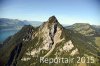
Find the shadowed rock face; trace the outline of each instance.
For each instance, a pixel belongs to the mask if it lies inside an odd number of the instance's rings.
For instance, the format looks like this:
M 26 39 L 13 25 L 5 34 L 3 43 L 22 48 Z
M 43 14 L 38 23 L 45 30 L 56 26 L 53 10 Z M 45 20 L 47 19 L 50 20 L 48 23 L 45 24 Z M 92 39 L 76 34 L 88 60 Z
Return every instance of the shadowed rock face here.
M 49 36 L 50 36 L 53 43 L 52 44 L 54 43 L 54 37 L 57 30 L 57 20 L 53 15 L 50 19 L 50 22 L 52 19 L 53 23 L 54 24 L 52 24 L 49 32 Z
M 7 66 L 12 66 L 10 65 L 15 66 L 16 66 L 19 54 L 20 54 L 22 46 L 22 43 L 21 43 L 16 46 L 15 47 L 12 51 L 10 55 L 9 59 L 6 65 Z
M 58 22 L 58 21 L 55 16 L 52 16 L 48 19 L 49 23 L 53 23 Z
M 0 48 L 2 48 L 2 44 L 0 44 Z

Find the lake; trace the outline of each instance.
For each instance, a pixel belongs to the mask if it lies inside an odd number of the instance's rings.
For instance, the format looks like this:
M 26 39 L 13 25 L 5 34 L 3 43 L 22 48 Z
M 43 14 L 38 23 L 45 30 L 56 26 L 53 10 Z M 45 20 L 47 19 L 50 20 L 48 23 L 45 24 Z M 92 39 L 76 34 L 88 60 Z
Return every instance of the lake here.
M 3 30 L 1 31 L 0 29 L 0 43 L 1 43 L 10 36 L 13 35 L 19 31 L 17 30 Z

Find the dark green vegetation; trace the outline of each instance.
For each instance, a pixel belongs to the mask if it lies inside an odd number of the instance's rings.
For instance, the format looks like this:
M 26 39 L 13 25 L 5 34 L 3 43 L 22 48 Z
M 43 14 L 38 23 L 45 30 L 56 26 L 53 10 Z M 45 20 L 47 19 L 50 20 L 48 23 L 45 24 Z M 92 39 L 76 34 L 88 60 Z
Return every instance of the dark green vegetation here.
M 69 29 L 75 32 L 75 33 L 79 33 L 83 35 L 93 42 L 93 44 L 96 44 L 98 48 L 98 50 L 100 50 L 100 26 L 98 25 L 99 26 L 95 25 L 91 25 L 86 23 L 76 23 L 70 26 L 64 27 L 67 29 Z M 100 64 L 100 63 L 94 63 L 96 64 L 91 64 L 94 66 L 99 66 Z M 100 55 L 100 51 L 99 51 L 95 54 L 99 55 L 100 56 L 99 53 Z M 99 61 L 100 60 L 100 59 L 99 57 L 99 60 L 97 60 L 98 61 L 100 62 L 100 61 Z M 83 40 L 83 39 L 82 38 L 82 40 Z M 87 41 L 88 41 L 88 40 L 87 39 Z M 83 46 L 82 47 L 83 49 Z M 91 47 L 91 49 L 92 49 L 92 48 Z
M 21 50 L 23 43 L 23 38 L 27 39 L 28 39 L 32 38 L 29 36 L 29 33 L 32 33 L 32 30 L 36 29 L 30 25 L 27 26 L 24 26 L 21 30 L 14 35 L 15 36 L 10 37 L 4 42 L 3 47 L 4 48 L 0 49 L 0 64 L 6 64 L 8 60 L 13 53 L 15 53 L 14 56 L 18 54 L 16 51 L 17 50 L 18 50 L 19 47 Z M 21 49 L 20 47 L 21 44 Z M 25 37 L 26 37 L 27 38 L 25 38 Z M 26 45 L 26 47 L 27 47 L 27 46 Z M 15 49 L 15 48 L 16 48 L 17 49 Z M 23 50 L 24 50 L 24 49 L 23 48 Z M 12 53 L 12 54 L 11 55 L 11 53 Z M 12 59 L 12 61 L 13 61 L 13 60 Z
M 96 46 L 97 44 L 100 48 L 100 37 L 95 37 Z
M 36 28 L 32 27 L 34 26 L 28 25 L 24 26 L 21 30 L 14 35 L 10 37 L 4 42 L 3 46 L 0 50 L 0 64 L 1 64 L 0 66 L 76 66 L 74 65 L 78 66 L 79 64 L 74 61 L 74 63 L 68 63 L 64 64 L 66 63 L 54 64 L 56 63 L 51 64 L 41 63 L 39 62 L 39 58 L 44 56 L 47 52 L 48 54 L 48 50 L 41 50 L 37 55 L 37 57 L 32 57 L 31 53 L 30 55 L 26 55 L 27 52 L 31 52 L 34 49 L 38 50 L 41 46 L 43 42 L 44 41 L 46 41 L 43 38 L 44 34 L 42 32 L 38 32 L 41 31 L 42 30 L 41 26 L 44 27 L 45 24 L 48 23 L 49 23 L 48 25 L 48 29 L 51 30 L 52 26 L 52 24 L 57 23 L 57 27 L 62 31 L 60 38 L 60 39 L 64 38 L 65 40 L 59 43 L 57 43 L 57 44 L 53 51 L 48 57 L 49 58 L 56 58 L 55 54 L 56 52 L 59 57 L 72 57 L 76 58 L 78 56 L 83 57 L 83 56 L 87 57 L 90 56 L 94 57 L 96 62 L 92 64 L 93 63 L 85 63 L 89 66 L 98 66 L 96 65 L 100 66 L 99 62 L 100 60 L 100 53 L 99 48 L 95 43 L 95 39 L 91 36 L 89 36 L 94 34 L 94 29 L 93 31 L 90 27 L 92 26 L 85 26 L 88 28 L 83 29 L 83 26 L 82 28 L 78 29 L 80 28 L 78 27 L 82 27 L 78 25 L 77 31 L 79 29 L 80 30 L 79 34 L 78 32 L 71 29 L 66 29 L 61 25 L 59 23 L 55 17 L 53 15 L 49 20 L 49 21 L 38 27 Z M 63 47 L 65 42 L 69 41 L 70 40 L 71 40 L 75 47 L 75 48 L 74 48 L 69 52 L 64 51 L 62 52 L 59 51 L 60 48 Z M 79 54 L 72 56 L 68 55 L 72 52 L 71 51 L 75 49 L 76 48 L 79 50 Z M 20 60 L 24 57 L 25 58 L 30 58 L 30 60 L 24 61 Z M 81 30 L 87 31 L 89 32 L 83 32 L 87 35 L 85 37 L 84 34 L 80 34 L 81 31 L 83 33 Z M 35 36 L 36 34 L 34 33 L 40 33 L 36 36 Z M 45 38 L 48 37 L 47 35 Z M 44 30 L 42 31 L 47 31 L 45 30 Z M 40 29 L 41 27 L 41 30 Z

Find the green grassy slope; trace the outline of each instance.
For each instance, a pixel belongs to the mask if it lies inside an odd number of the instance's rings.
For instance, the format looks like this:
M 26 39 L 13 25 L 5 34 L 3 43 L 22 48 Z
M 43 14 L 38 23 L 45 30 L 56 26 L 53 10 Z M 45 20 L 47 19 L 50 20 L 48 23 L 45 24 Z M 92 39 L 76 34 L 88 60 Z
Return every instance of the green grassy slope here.
M 97 44 L 100 48 L 100 37 L 95 37 L 96 46 Z

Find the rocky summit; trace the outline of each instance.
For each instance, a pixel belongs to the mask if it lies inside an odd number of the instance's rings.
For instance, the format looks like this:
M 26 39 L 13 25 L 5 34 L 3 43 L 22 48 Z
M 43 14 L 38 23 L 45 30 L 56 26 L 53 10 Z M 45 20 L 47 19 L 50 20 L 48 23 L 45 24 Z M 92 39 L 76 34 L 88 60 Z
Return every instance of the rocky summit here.
M 0 66 L 80 66 L 82 63 L 89 66 L 95 66 L 97 61 L 100 60 L 100 56 L 98 55 L 99 49 L 98 47 L 93 40 L 94 39 L 89 39 L 89 37 L 82 35 L 81 34 L 68 29 L 66 29 L 60 24 L 55 16 L 51 16 L 48 20 L 38 27 L 34 28 L 33 26 L 29 25 L 24 26 L 21 30 L 11 37 L 4 42 L 4 46 L 0 49 Z M 57 59 L 62 59 L 64 61 L 64 60 L 68 61 L 70 60 L 65 60 L 68 58 L 73 58 L 73 62 L 61 62 L 57 62 Z M 84 61 L 80 60 L 83 58 L 87 59 Z M 53 62 L 54 60 L 55 62 Z M 55 60 L 56 58 L 56 61 Z

